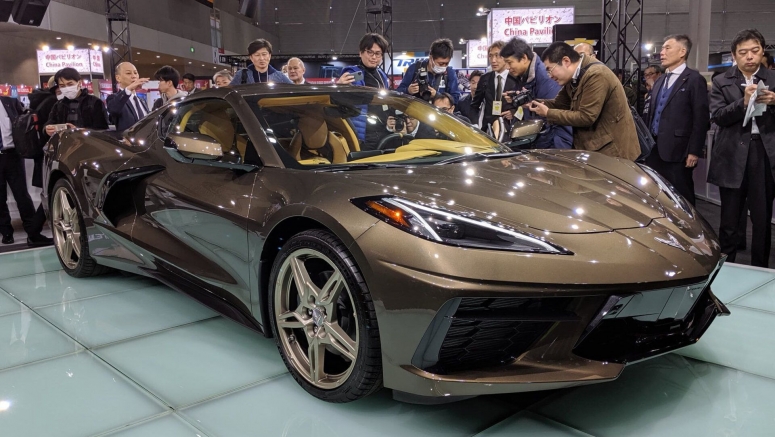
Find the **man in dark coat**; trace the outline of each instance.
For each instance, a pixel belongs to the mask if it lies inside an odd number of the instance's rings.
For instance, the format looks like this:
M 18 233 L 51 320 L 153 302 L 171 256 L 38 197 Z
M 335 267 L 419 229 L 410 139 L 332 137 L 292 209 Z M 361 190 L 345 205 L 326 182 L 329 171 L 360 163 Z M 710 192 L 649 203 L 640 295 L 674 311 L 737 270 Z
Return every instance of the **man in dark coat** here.
M 693 172 L 702 153 L 710 123 L 708 102 L 707 81 L 697 71 L 686 67 L 686 60 L 693 44 L 687 35 L 672 35 L 665 38 L 661 53 L 662 66 L 667 70 L 655 83 L 650 94 L 650 106 L 645 120 L 656 140 L 656 147 L 647 158 L 646 163 L 666 179 L 691 203 L 695 203 Z
M 16 202 L 24 229 L 28 236 L 27 241 L 29 245 L 41 245 L 50 244 L 53 240 L 40 234 L 39 230 L 33 229 L 33 220 L 35 213 L 35 209 L 27 188 L 25 165 L 24 160 L 16 150 L 12 134 L 12 122 L 22 113 L 23 108 L 17 99 L 0 95 L 0 229 L 3 244 L 10 244 L 14 243 L 12 222 L 9 210 L 7 206 L 7 192 L 9 187 Z
M 30 107 L 37 114 L 39 126 L 45 126 L 48 121 L 51 110 L 58 100 L 59 89 L 54 76 L 49 79 L 47 89 L 36 89 L 29 95 Z M 34 165 L 32 180 L 32 186 L 43 189 L 43 184 L 42 176 L 43 170 L 43 155 L 33 159 Z M 46 221 L 46 214 L 41 203 L 35 212 L 33 220 L 32 229 L 40 233 Z M 41 133 L 41 140 L 44 144 L 49 140 L 49 136 L 44 129 Z
M 149 78 L 140 78 L 135 66 L 128 62 L 123 62 L 116 66 L 116 78 L 119 88 L 118 92 L 108 96 L 106 100 L 110 123 L 115 126 L 116 131 L 122 132 L 130 127 L 146 116 L 149 112 L 148 106 L 144 99 L 136 95 L 136 91 L 149 81 Z
M 713 79 L 710 103 L 712 119 L 718 126 L 709 168 L 708 182 L 719 186 L 721 202 L 721 219 L 719 236 L 722 252 L 728 255 L 727 261 L 734 262 L 738 246 L 745 241 L 745 235 L 741 234 L 738 224 L 747 201 L 752 223 L 751 262 L 753 266 L 768 267 L 769 255 L 771 247 L 771 221 L 775 196 L 775 91 L 775 72 L 761 68 L 761 59 L 764 52 L 765 40 L 759 31 L 750 29 L 739 32 L 732 42 L 731 49 L 737 65 Z M 771 89 L 759 91 L 754 103 L 762 105 L 763 115 L 747 118 L 748 107 L 760 82 Z
M 506 99 L 506 92 L 516 91 L 516 80 L 509 74 L 508 67 L 500 52 L 506 43 L 502 41 L 495 41 L 488 49 L 488 58 L 491 69 L 480 78 L 470 104 L 470 111 L 478 116 L 472 122 L 480 126 L 486 133 L 493 122 L 501 118 L 508 120 L 513 119 L 513 113 L 509 110 L 514 109 Z

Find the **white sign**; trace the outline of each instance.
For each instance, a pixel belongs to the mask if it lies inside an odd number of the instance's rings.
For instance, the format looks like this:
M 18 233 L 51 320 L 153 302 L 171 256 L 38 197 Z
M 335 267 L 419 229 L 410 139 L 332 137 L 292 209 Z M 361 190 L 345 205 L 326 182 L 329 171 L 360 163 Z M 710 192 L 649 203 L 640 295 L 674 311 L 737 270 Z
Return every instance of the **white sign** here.
M 575 11 L 573 6 L 562 8 L 524 8 L 502 9 L 492 9 L 489 17 L 490 41 L 496 41 L 501 40 L 505 41 L 517 36 L 530 44 L 547 44 L 553 42 L 553 25 L 558 24 L 573 24 Z
M 488 44 L 486 40 L 469 40 L 467 43 L 467 67 L 470 68 L 482 67 L 486 68 L 488 65 Z
M 74 68 L 80 73 L 93 73 L 104 74 L 102 52 L 96 50 L 82 49 L 77 50 L 59 50 L 37 51 L 38 70 L 39 75 L 54 74 L 61 69 L 66 68 Z

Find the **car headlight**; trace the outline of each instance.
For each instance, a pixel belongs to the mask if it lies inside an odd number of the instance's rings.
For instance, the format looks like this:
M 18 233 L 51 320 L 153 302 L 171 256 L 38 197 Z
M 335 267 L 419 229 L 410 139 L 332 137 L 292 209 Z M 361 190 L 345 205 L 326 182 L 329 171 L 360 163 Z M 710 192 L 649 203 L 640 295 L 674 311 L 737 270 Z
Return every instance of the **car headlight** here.
M 465 216 L 459 213 L 428 206 L 397 197 L 371 197 L 367 198 L 352 199 L 352 203 L 372 215 L 399 229 L 419 237 L 442 244 L 471 248 L 553 254 L 572 254 L 572 252 L 547 242 L 542 238 L 517 231 L 504 225 Z
M 692 218 L 694 218 L 692 211 L 692 208 L 685 198 L 677 192 L 673 186 L 653 169 L 643 164 L 638 164 L 643 171 L 647 173 L 660 188 L 676 205 L 680 209 Z

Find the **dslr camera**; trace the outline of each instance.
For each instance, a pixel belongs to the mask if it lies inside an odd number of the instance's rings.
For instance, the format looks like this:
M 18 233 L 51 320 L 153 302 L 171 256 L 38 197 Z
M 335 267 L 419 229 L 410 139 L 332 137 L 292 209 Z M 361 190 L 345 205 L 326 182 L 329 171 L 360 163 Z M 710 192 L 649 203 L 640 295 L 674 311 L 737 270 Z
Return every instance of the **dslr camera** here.
M 420 98 L 426 101 L 430 102 L 432 95 L 429 89 L 428 74 L 427 68 L 427 64 L 423 64 L 418 70 L 417 79 L 417 83 L 419 86 L 418 94 Z
M 507 94 L 510 94 L 512 98 L 512 105 L 517 108 L 533 101 L 534 98 L 530 90 L 526 90 L 524 91 L 515 91 L 507 92 Z

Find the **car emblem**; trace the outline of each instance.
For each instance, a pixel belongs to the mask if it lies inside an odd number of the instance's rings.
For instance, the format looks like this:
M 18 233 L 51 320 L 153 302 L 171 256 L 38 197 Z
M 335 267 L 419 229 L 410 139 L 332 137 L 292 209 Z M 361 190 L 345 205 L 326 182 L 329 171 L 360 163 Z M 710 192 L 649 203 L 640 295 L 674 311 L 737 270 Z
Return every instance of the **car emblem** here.
M 687 251 L 686 250 L 680 243 L 674 235 L 667 233 L 668 239 L 658 238 L 660 237 L 655 237 L 655 240 L 666 245 L 680 249 L 683 251 Z
M 317 307 L 313 309 L 313 311 L 312 316 L 314 324 L 318 327 L 322 326 L 325 320 L 325 315 L 326 317 L 325 311 L 320 308 Z

